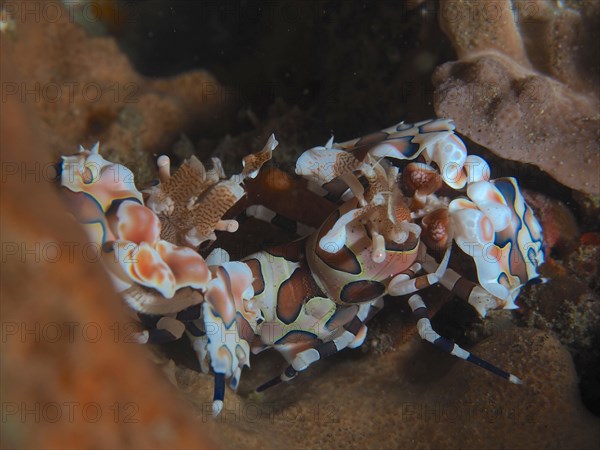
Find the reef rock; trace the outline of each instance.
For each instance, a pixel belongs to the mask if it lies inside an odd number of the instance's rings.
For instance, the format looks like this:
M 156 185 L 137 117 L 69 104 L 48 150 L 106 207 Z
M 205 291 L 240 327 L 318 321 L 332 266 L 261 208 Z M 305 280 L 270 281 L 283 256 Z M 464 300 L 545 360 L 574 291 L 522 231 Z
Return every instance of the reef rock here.
M 433 82 L 436 89 L 434 103 L 436 114 L 441 117 L 452 117 L 459 132 L 504 158 L 534 164 L 568 187 L 590 194 L 600 193 L 600 121 L 598 89 L 599 83 L 598 51 L 594 41 L 594 22 L 598 21 L 600 10 L 599 3 L 567 2 L 562 6 L 543 1 L 496 0 L 492 1 L 445 0 L 441 2 L 440 25 L 452 42 L 459 60 L 440 65 L 433 74 Z

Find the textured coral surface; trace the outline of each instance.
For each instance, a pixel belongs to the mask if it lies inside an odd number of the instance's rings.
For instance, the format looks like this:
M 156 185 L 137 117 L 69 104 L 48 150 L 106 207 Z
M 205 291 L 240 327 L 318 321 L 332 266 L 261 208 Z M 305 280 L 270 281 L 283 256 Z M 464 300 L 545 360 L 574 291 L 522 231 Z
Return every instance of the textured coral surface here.
M 34 113 L 13 99 L 2 104 L 1 143 L 3 168 L 17 167 L 17 172 L 5 172 L 1 190 L 2 264 L 2 340 L 1 367 L 3 416 L 1 440 L 3 448 L 115 448 L 127 446 L 133 448 L 211 447 L 211 442 L 203 429 L 186 411 L 186 404 L 178 399 L 138 347 L 124 344 L 131 331 L 108 278 L 97 266 L 97 249 L 85 246 L 86 239 L 81 229 L 67 217 L 51 180 L 42 176 L 40 167 L 51 168 L 50 152 Z M 13 67 L 14 51 L 2 39 L 2 81 L 18 79 Z
M 291 385 L 278 388 L 260 397 L 245 395 L 230 402 L 220 418 L 210 425 L 219 435 L 222 444 L 232 448 L 325 448 L 329 447 L 358 448 L 497 448 L 499 441 L 506 448 L 592 448 L 600 435 L 597 428 L 598 420 L 581 405 L 578 397 L 577 378 L 568 352 L 548 333 L 510 327 L 474 347 L 473 351 L 521 375 L 526 385 L 518 386 L 502 383 L 475 367 L 467 367 L 412 339 L 394 351 L 383 355 L 355 355 L 336 358 L 310 370 Z M 175 376 L 181 388 L 194 402 L 201 420 L 207 421 L 211 403 L 202 400 L 210 397 L 209 377 L 199 377 L 189 369 L 176 369 Z M 268 364 L 263 358 L 250 373 L 243 389 L 268 378 L 270 373 L 281 369 L 281 364 Z M 549 429 L 561 431 L 548 433 Z
M 2 447 L 21 448 L 199 448 L 598 448 L 600 404 L 597 373 L 599 340 L 598 198 L 569 190 L 533 168 L 506 162 L 504 158 L 536 164 L 566 186 L 588 193 L 597 192 L 598 144 L 597 68 L 590 25 L 599 18 L 595 2 L 563 2 L 569 7 L 556 11 L 550 2 L 512 2 L 540 12 L 532 22 L 510 20 L 451 22 L 451 11 L 442 16 L 435 1 L 387 2 L 293 2 L 263 6 L 263 15 L 232 2 L 222 10 L 203 2 L 155 2 L 139 3 L 132 21 L 106 24 L 118 37 L 91 37 L 88 32 L 101 21 L 87 21 L 87 32 L 63 15 L 60 21 L 16 16 L 14 30 L 0 33 L 2 48 L 1 159 L 2 301 Z M 420 120 L 434 115 L 433 105 L 439 114 L 452 116 L 463 134 L 500 156 L 495 159 L 479 149 L 492 164 L 493 176 L 516 175 L 533 191 L 528 198 L 547 231 L 548 264 L 543 268 L 549 283 L 524 289 L 517 313 L 505 311 L 479 323 L 473 312 L 440 287 L 431 288 L 425 296 L 433 311 L 441 309 L 433 325 L 475 353 L 519 375 L 526 383 L 517 387 L 420 343 L 402 298 L 391 300 L 373 322 L 363 349 L 344 352 L 311 368 L 292 383 L 255 395 L 252 389 L 281 371 L 285 364 L 274 352 L 256 356 L 243 376 L 238 395 L 228 390 L 222 417 L 211 419 L 212 377 L 200 374 L 192 349 L 183 341 L 156 349 L 158 365 L 148 362 L 150 350 L 128 343 L 132 329 L 92 249 L 84 247 L 84 232 L 66 218 L 51 179 L 57 156 L 101 139 L 103 156 L 130 165 L 139 182 L 154 177 L 153 153 L 168 153 L 175 163 L 193 154 L 204 161 L 220 155 L 228 173 L 239 173 L 241 157 L 262 145 L 273 130 L 281 143 L 274 162 L 288 172 L 301 150 L 325 143 L 333 130 L 339 142 L 404 120 Z M 292 237 L 249 219 L 237 232 L 217 242 L 237 257 Z M 277 197 L 276 190 L 287 186 L 287 179 L 248 188 L 257 196 L 266 186 L 270 205 L 310 223 L 325 214 L 320 204 L 302 202 L 302 196 Z M 219 89 L 226 83 L 240 94 L 224 102 Z M 63 97 L 56 102 L 50 90 L 53 83 L 62 86 Z M 448 96 L 434 96 L 430 78 L 435 66 L 434 84 Z M 467 86 L 492 86 L 481 95 Z M 490 3 L 507 12 L 508 1 Z M 103 96 L 91 102 L 96 84 Z M 21 85 L 34 90 L 23 98 Z M 79 83 L 69 97 L 69 82 Z M 462 8 L 467 2 L 444 2 Z M 103 8 L 122 4 L 108 1 Z
M 590 42 L 600 14 L 599 2 L 567 2 L 565 7 L 544 1 L 488 0 L 478 2 L 448 0 L 441 2 L 440 25 L 452 42 L 459 60 L 441 65 L 433 74 L 433 82 L 436 87 L 435 110 L 440 117 L 455 117 L 458 131 L 503 157 L 536 165 L 567 186 L 591 194 L 600 194 L 600 100 L 598 96 L 598 54 Z
M 5 34 L 2 38 L 14 49 L 14 64 L 20 69 L 21 79 L 6 78 L 3 92 L 31 106 L 42 119 L 41 128 L 46 135 L 53 156 L 58 157 L 67 148 L 75 148 L 81 144 L 88 146 L 100 139 L 105 153 L 111 154 L 133 167 L 137 175 L 145 174 L 141 167 L 153 165 L 153 158 L 147 153 L 156 152 L 171 145 L 181 133 L 192 129 L 213 128 L 218 122 L 225 107 L 219 96 L 207 94 L 222 89 L 216 79 L 204 70 L 189 71 L 178 76 L 159 78 L 144 77 L 137 72 L 112 38 L 88 36 L 85 30 L 72 22 L 68 10 L 50 17 L 50 8 L 39 2 L 25 2 L 21 7 L 15 8 L 18 26 L 14 35 Z

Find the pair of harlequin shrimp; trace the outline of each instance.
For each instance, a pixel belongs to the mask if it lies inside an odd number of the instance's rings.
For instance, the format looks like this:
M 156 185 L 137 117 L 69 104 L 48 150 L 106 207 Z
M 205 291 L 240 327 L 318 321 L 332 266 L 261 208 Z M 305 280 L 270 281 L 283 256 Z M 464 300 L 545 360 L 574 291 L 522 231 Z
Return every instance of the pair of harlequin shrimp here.
M 222 408 L 226 378 L 236 389 L 243 366 L 249 364 L 249 354 L 273 347 L 290 363 L 283 373 L 259 387 L 259 391 L 291 379 L 315 362 L 347 347 L 354 348 L 363 344 L 367 331 L 366 322 L 383 307 L 383 296 L 411 295 L 408 300 L 421 337 L 445 351 L 482 367 L 516 384 L 521 380 L 444 339 L 432 329 L 425 304 L 417 292 L 438 282 L 472 305 L 483 318 L 490 309 L 513 308 L 522 285 L 538 276 L 537 269 L 544 259 L 540 226 L 525 201 L 514 178 L 490 179 L 490 168 L 482 158 L 467 153 L 450 120 L 436 119 L 412 125 L 403 123 L 372 135 L 340 144 L 328 143 L 305 152 L 297 161 L 296 172 L 309 180 L 309 187 L 336 201 L 337 207 L 315 232 L 292 243 L 260 251 L 237 262 L 219 261 L 215 251 L 204 260 L 196 251 L 198 243 L 215 238 L 214 230 L 236 231 L 237 221 L 222 221 L 222 216 L 243 194 L 243 181 L 256 175 L 277 144 L 273 136 L 262 151 L 245 157 L 243 172 L 226 180 L 217 160 L 210 176 L 197 159 L 188 161 L 171 177 L 166 159 L 159 159 L 160 183 L 139 195 L 132 184 L 108 186 L 113 203 L 97 200 L 96 218 L 103 226 L 93 225 L 95 239 L 116 251 L 130 245 L 129 258 L 138 260 L 144 246 L 155 250 L 159 259 L 148 268 L 119 261 L 121 289 L 130 306 L 156 328 L 143 332 L 142 343 L 178 338 L 187 331 L 205 372 L 211 366 L 215 374 L 213 410 L 217 415 Z M 477 282 L 466 279 L 448 266 L 454 244 L 474 261 Z M 164 288 L 165 275 L 156 276 L 160 258 L 173 274 L 173 282 Z M 273 216 L 262 207 L 247 210 L 262 219 Z M 99 157 L 84 152 L 74 157 L 78 163 Z M 440 251 L 444 253 L 439 265 L 430 253 Z M 78 192 L 96 197 L 89 185 Z M 158 217 L 150 234 L 148 217 Z M 108 175 L 115 172 L 110 163 L 103 168 Z M 209 195 L 221 185 L 222 195 Z M 62 185 L 74 192 L 72 185 L 63 181 Z

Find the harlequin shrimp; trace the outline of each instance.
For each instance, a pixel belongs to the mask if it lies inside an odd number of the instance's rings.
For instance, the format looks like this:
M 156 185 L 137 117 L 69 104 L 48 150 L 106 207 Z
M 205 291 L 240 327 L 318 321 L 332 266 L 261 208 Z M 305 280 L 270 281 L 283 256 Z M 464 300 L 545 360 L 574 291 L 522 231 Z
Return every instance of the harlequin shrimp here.
M 368 320 L 383 307 L 383 297 L 411 295 L 408 300 L 420 336 L 444 351 L 482 367 L 516 384 L 521 380 L 456 345 L 433 331 L 426 305 L 417 292 L 438 282 L 474 307 L 482 318 L 492 309 L 513 308 L 522 285 L 537 277 L 537 267 L 544 261 L 541 228 L 522 196 L 515 178 L 490 179 L 490 168 L 480 156 L 468 155 L 464 144 L 455 134 L 451 120 L 437 119 L 411 125 L 403 123 L 369 136 L 337 144 L 331 138 L 326 145 L 306 151 L 297 161 L 295 172 L 309 180 L 310 187 L 336 202 L 336 208 L 315 232 L 291 243 L 263 250 L 233 262 L 216 250 L 204 260 L 197 251 L 199 243 L 215 239 L 214 230 L 237 231 L 238 222 L 222 220 L 223 214 L 244 195 L 244 181 L 254 178 L 277 144 L 273 136 L 262 151 L 245 157 L 243 172 L 226 180 L 217 160 L 210 172 L 196 159 L 186 161 L 172 177 L 167 157 L 159 157 L 159 183 L 141 193 L 136 190 L 127 168 L 104 161 L 92 150 L 64 159 L 63 166 L 71 162 L 76 169 L 62 184 L 69 190 L 87 196 L 75 202 L 75 214 L 96 241 L 131 257 L 132 263 L 113 257 L 111 266 L 118 287 L 133 310 L 150 319 L 155 327 L 139 336 L 142 343 L 178 338 L 186 331 L 206 373 L 211 367 L 215 375 L 214 414 L 222 410 L 226 378 L 234 390 L 250 355 L 272 347 L 279 351 L 289 364 L 282 374 L 257 387 L 258 392 L 293 378 L 316 361 L 347 348 L 357 348 L 365 341 Z M 470 280 L 449 264 L 452 253 L 462 252 L 475 263 L 476 280 Z M 275 214 L 255 205 L 248 213 L 267 220 Z M 88 159 L 103 169 L 99 176 L 87 172 Z M 112 182 L 104 178 L 110 176 L 120 170 Z M 444 253 L 438 264 L 434 255 Z
M 517 307 L 514 302 L 523 284 L 538 276 L 537 268 L 544 260 L 540 225 L 525 202 L 514 177 L 489 181 L 490 168 L 482 158 L 467 154 L 464 144 L 454 133 L 454 124 L 448 120 L 434 120 L 411 125 L 403 123 L 375 134 L 336 145 L 331 138 L 325 146 L 306 151 L 297 161 L 296 172 L 307 178 L 330 195 L 336 193 L 346 199 L 309 238 L 258 253 L 243 259 L 251 268 L 254 276 L 255 301 L 263 313 L 264 320 L 257 329 L 262 346 L 278 348 L 290 363 L 283 373 L 259 387 L 259 391 L 292 378 L 313 363 L 347 347 L 354 348 L 363 344 L 367 331 L 366 322 L 383 306 L 383 296 L 413 295 L 408 299 L 421 337 L 444 351 L 480 366 L 514 383 L 521 383 L 518 378 L 471 354 L 432 330 L 425 304 L 417 292 L 438 282 L 471 304 L 483 318 L 490 309 Z M 448 267 L 453 242 L 475 262 L 478 283 L 470 281 Z M 454 200 L 436 195 L 444 184 L 454 192 Z M 445 253 L 439 265 L 428 251 L 442 249 Z M 402 171 L 391 162 L 406 162 Z
M 90 151 L 81 147 L 77 154 L 63 157 L 59 167 L 62 194 L 71 213 L 83 226 L 90 240 L 101 250 L 102 262 L 117 289 L 131 310 L 147 329 L 135 336 L 139 343 L 162 343 L 175 340 L 187 332 L 198 355 L 203 371 L 208 372 L 207 352 L 211 354 L 211 366 L 215 373 L 215 399 L 223 397 L 225 376 L 238 380 L 243 366 L 249 362 L 249 351 L 247 341 L 226 340 L 224 347 L 208 343 L 206 335 L 212 328 L 207 318 L 218 316 L 220 324 L 226 323 L 227 332 L 236 336 L 241 333 L 235 316 L 245 309 L 245 303 L 252 298 L 252 274 L 247 266 L 240 262 L 225 262 L 216 267 L 209 266 L 211 255 L 206 260 L 197 252 L 199 245 L 216 240 L 215 231 L 235 232 L 239 224 L 234 220 L 222 220 L 223 214 L 245 194 L 242 185 L 245 179 L 255 177 L 263 163 L 269 160 L 278 143 L 272 135 L 263 150 L 245 157 L 243 172 L 227 179 L 218 159 L 213 158 L 213 168 L 207 170 L 195 156 L 185 161 L 176 173 L 171 176 L 169 159 L 163 156 L 158 159 L 159 183 L 141 192 L 136 188 L 132 172 L 125 166 L 109 162 L 100 156 L 98 142 Z M 234 349 L 232 355 L 223 355 L 230 348 Z

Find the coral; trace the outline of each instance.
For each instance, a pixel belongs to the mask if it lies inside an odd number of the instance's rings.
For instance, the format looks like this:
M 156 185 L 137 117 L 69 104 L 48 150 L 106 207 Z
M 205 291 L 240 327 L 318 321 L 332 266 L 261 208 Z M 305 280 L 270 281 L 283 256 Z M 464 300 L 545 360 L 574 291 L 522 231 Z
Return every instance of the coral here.
M 445 0 L 441 3 L 440 24 L 456 50 L 458 61 L 445 63 L 437 68 L 433 75 L 435 89 L 434 108 L 439 117 L 453 117 L 459 131 L 503 158 L 534 164 L 568 187 L 590 194 L 600 193 L 600 116 L 599 111 L 597 49 L 589 40 L 600 13 L 599 3 L 569 2 L 564 6 L 542 1 L 524 2 L 507 0 L 474 2 Z
M 517 386 L 496 382 L 475 367 L 466 367 L 407 336 L 406 344 L 389 353 L 339 357 L 311 370 L 311 377 L 301 378 L 283 389 L 275 389 L 259 397 L 249 392 L 277 363 L 266 356 L 253 364 L 253 370 L 240 386 L 241 396 L 232 400 L 216 423 L 210 425 L 219 431 L 221 446 L 257 448 L 321 448 L 331 444 L 345 448 L 414 448 L 416 443 L 425 448 L 496 448 L 501 441 L 508 448 L 539 447 L 560 449 L 565 447 L 594 448 L 599 437 L 598 422 L 581 404 L 577 390 L 577 378 L 569 354 L 550 333 L 504 325 L 470 350 L 487 357 L 493 356 L 505 367 L 511 367 L 523 377 L 525 386 Z M 209 404 L 202 401 L 209 395 L 209 377 L 196 375 L 193 371 L 179 366 L 175 372 L 179 387 L 194 404 L 201 419 L 206 421 L 210 414 Z
M 138 180 L 146 183 L 151 165 L 151 153 L 161 151 L 172 144 L 182 133 L 216 126 L 220 115 L 225 109 L 223 99 L 214 93 L 222 89 L 217 80 L 206 71 L 196 70 L 173 77 L 161 79 L 147 78 L 138 73 L 112 37 L 89 37 L 82 28 L 72 23 L 68 10 L 59 10 L 56 20 L 40 20 L 40 12 L 44 6 L 37 2 L 19 6 L 31 10 L 32 14 L 16 14 L 14 39 L 4 39 L 15 55 L 15 65 L 19 68 L 22 77 L 19 81 L 12 77 L 4 80 L 3 93 L 31 106 L 42 118 L 42 131 L 47 135 L 52 154 L 57 157 L 67 148 L 75 148 L 80 144 L 92 144 L 100 139 L 107 155 L 115 154 L 135 168 Z
M 0 147 L 3 167 L 14 164 L 20 171 L 3 176 L 1 191 L 2 251 L 2 348 L 0 365 L 4 414 L 0 436 L 2 448 L 88 448 L 95 447 L 174 448 L 214 448 L 202 426 L 193 419 L 186 404 L 177 398 L 174 391 L 147 359 L 142 347 L 124 344 L 130 331 L 108 278 L 99 267 L 93 247 L 85 246 L 88 241 L 80 227 L 68 220 L 54 185 L 40 174 L 40 166 L 49 167 L 53 161 L 35 115 L 13 97 L 2 104 L 2 120 L 0 124 Z M 2 80 L 20 80 L 15 70 L 13 48 L 2 38 Z

